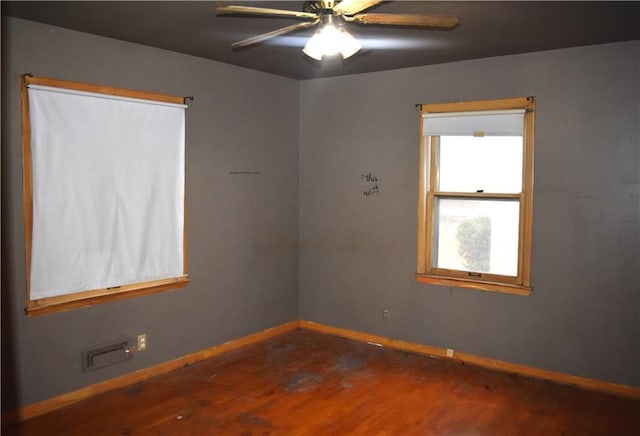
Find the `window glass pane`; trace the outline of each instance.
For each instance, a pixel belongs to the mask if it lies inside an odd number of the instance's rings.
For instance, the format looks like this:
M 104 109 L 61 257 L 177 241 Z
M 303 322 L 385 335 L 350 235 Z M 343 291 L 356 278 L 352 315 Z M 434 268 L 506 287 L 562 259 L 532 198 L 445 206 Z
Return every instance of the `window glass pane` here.
M 519 200 L 477 200 L 442 198 L 436 200 L 434 235 L 433 234 L 434 247 L 433 266 L 439 268 L 488 273 L 511 276 L 517 276 L 519 219 Z
M 438 190 L 446 192 L 476 192 L 480 190 L 493 193 L 520 193 L 522 188 L 522 174 L 523 140 L 522 136 L 487 136 L 483 137 L 463 136 L 441 136 L 439 151 L 439 181 Z

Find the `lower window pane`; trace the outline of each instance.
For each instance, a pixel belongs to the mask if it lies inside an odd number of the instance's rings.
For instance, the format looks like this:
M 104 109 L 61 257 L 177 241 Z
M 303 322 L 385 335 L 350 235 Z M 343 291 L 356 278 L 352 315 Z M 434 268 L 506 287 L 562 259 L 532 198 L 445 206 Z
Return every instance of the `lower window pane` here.
M 439 268 L 513 276 L 517 276 L 519 223 L 519 202 L 515 200 L 477 200 L 442 198 L 436 200 L 434 235 L 433 266 Z

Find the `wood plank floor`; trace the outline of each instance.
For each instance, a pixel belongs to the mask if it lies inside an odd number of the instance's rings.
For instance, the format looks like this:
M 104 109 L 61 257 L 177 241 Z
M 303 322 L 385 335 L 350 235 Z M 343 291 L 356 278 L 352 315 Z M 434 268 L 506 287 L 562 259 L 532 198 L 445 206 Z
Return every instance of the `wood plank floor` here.
M 2 434 L 10 435 L 372 435 L 640 435 L 640 401 L 545 382 L 469 366 L 450 361 L 409 354 L 306 330 L 296 330 L 129 388 L 109 393 L 4 429 Z

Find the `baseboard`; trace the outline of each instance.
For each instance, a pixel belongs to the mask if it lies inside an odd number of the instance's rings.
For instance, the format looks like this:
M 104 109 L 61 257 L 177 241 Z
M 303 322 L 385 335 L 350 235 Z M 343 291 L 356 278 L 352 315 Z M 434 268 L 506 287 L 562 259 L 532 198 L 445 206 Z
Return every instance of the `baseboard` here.
M 251 344 L 256 343 L 295 329 L 299 327 L 299 321 L 293 321 L 237 339 L 166 362 L 147 368 L 143 369 L 92 385 L 52 398 L 35 403 L 10 412 L 2 413 L 2 426 L 19 421 L 23 421 L 114 390 L 124 388 L 170 372 L 175 370 Z
M 582 388 L 631 398 L 640 400 L 640 387 L 630 386 L 562 373 L 498 360 L 461 352 L 455 352 L 452 357 L 447 357 L 447 349 L 428 345 L 417 344 L 366 333 L 330 326 L 308 321 L 301 320 L 299 324 L 300 328 L 306 329 L 364 342 L 373 343 L 399 350 L 423 355 L 436 356 L 440 358 L 449 359 L 472 365 L 544 380 L 560 384 L 575 386 Z

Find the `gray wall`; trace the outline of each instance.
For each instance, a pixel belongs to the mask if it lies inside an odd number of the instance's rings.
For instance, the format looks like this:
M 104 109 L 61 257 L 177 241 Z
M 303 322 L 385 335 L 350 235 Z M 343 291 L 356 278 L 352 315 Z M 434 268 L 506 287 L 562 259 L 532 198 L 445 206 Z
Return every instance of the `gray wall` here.
M 345 77 L 306 81 L 301 84 L 300 131 L 300 318 L 419 343 L 452 348 L 477 355 L 624 384 L 640 385 L 640 246 L 639 65 L 640 43 L 632 42 L 486 59 Z M 417 284 L 414 278 L 416 253 L 418 146 L 418 117 L 414 104 L 527 96 L 537 98 L 532 276 L 533 294 L 527 297 Z M 360 178 L 370 171 L 379 178 L 380 195 L 364 196 L 363 192 L 369 185 Z M 389 321 L 383 321 L 382 309 L 390 309 Z
M 3 19 L 2 28 L 2 324 L 2 410 L 29 404 L 138 369 L 143 368 L 298 318 L 298 149 L 299 85 L 296 81 L 192 57 L 16 19 Z M 187 205 L 188 255 L 191 284 L 180 290 L 32 318 L 24 316 L 25 298 L 20 122 L 20 75 L 29 72 L 35 75 L 171 94 L 196 96 L 187 112 Z M 85 375 L 81 369 L 81 348 L 145 332 L 148 336 L 148 351 L 137 354 L 135 360 Z M 260 175 L 230 175 L 229 171 L 255 171 Z

